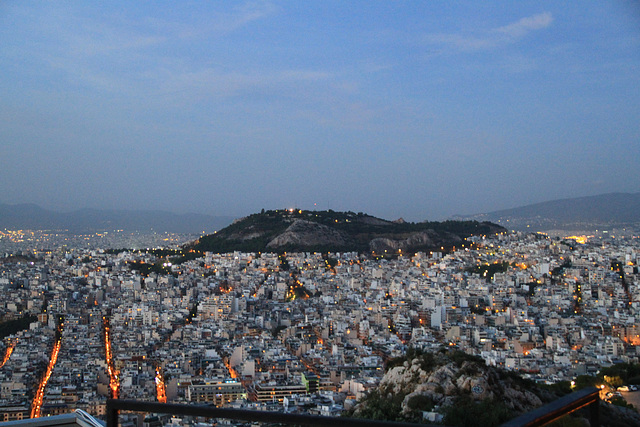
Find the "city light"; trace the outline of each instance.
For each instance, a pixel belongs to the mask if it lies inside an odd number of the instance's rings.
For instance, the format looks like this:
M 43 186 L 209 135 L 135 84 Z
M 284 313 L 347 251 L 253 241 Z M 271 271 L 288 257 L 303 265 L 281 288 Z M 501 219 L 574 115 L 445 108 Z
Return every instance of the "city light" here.
M 167 403 L 166 388 L 162 373 L 162 369 L 159 365 L 156 369 L 156 374 L 155 378 L 156 390 L 157 400 L 161 403 Z
M 62 323 L 58 329 L 58 333 L 45 374 L 41 380 L 36 390 L 35 396 L 32 405 L 30 418 L 37 418 L 41 416 L 42 404 L 43 404 L 45 388 L 52 374 L 54 368 L 57 361 L 61 346 L 61 342 L 62 338 L 61 334 Z
M 9 343 L 2 361 L 0 364 L 0 369 L 6 364 L 10 357 L 16 345 L 16 340 L 11 340 L 13 341 L 9 341 Z
M 115 368 L 115 364 L 113 359 L 112 346 L 112 342 L 110 332 L 109 320 L 105 317 L 104 320 L 104 330 L 105 352 L 105 356 L 109 378 L 109 385 L 111 392 L 111 397 L 115 399 L 119 398 L 119 390 L 120 386 L 119 379 L 119 372 Z

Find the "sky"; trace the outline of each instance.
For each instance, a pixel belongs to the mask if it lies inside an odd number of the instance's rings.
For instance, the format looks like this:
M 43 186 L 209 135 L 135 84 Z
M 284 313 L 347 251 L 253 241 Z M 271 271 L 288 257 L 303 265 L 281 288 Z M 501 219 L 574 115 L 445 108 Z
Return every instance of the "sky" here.
M 60 212 L 84 208 L 117 209 L 150 209 L 241 217 L 264 209 L 293 208 L 363 212 L 387 219 L 438 220 L 454 215 L 487 212 L 555 199 L 640 190 L 640 5 L 631 1 L 507 1 L 503 2 L 413 1 L 144 1 L 8 1 L 0 2 L 0 203 L 34 203 Z

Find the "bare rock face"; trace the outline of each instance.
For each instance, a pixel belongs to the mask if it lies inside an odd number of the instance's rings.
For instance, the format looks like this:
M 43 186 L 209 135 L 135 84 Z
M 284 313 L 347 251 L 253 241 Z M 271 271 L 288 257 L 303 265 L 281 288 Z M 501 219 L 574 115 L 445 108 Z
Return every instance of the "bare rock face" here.
M 461 375 L 456 382 L 458 389 L 463 393 L 470 394 L 476 399 L 490 399 L 495 397 L 491 389 L 489 382 L 485 376 L 473 376 Z
M 407 414 L 416 409 L 411 407 L 410 402 L 415 399 L 427 399 L 435 405 L 442 408 L 455 403 L 458 397 L 465 395 L 476 401 L 491 400 L 499 400 L 518 413 L 529 411 L 544 404 L 537 395 L 518 384 L 494 368 L 485 366 L 482 362 L 471 360 L 460 362 L 436 358 L 437 364 L 425 364 L 423 359 L 416 357 L 388 370 L 382 379 L 379 388 L 387 396 L 398 394 L 404 395 L 402 406 L 402 413 Z
M 458 236 L 451 233 L 439 233 L 433 230 L 422 231 L 415 233 L 404 239 L 376 238 L 372 240 L 369 245 L 371 250 L 377 252 L 384 252 L 385 250 L 394 252 L 400 250 L 409 251 L 413 248 L 426 247 L 436 247 L 445 244 L 447 245 L 460 243 L 463 240 Z
M 253 232 L 236 233 L 231 235 L 230 234 L 230 238 L 236 240 L 243 241 L 250 240 L 252 239 L 261 237 L 265 233 L 263 232 L 259 232 L 255 231 Z
M 295 219 L 291 225 L 281 234 L 270 241 L 267 245 L 268 248 L 276 248 L 290 245 L 295 246 L 312 246 L 317 245 L 339 247 L 347 245 L 347 236 L 339 231 L 322 224 L 300 219 Z
M 389 250 L 394 252 L 398 250 L 399 246 L 399 241 L 387 238 L 375 238 L 370 241 L 369 246 L 372 251 L 380 253 L 386 251 L 384 250 Z

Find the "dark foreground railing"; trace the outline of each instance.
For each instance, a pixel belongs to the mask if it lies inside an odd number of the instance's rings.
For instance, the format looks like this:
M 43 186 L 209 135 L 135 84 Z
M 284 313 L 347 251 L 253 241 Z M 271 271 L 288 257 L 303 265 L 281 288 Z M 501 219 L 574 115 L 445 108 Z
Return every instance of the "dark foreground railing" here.
M 107 418 L 107 427 L 118 427 L 118 411 L 130 411 L 214 418 L 293 425 L 326 426 L 339 427 L 369 426 L 388 427 L 410 427 L 425 426 L 425 424 L 418 424 L 380 421 L 339 417 L 331 417 L 283 413 L 277 412 L 234 409 L 228 408 L 218 408 L 209 406 L 174 404 L 165 404 L 154 402 L 148 402 L 128 400 L 108 399 L 106 404 Z
M 524 414 L 503 424 L 501 427 L 531 427 L 542 426 L 585 407 L 589 407 L 589 420 L 591 427 L 599 426 L 599 392 L 600 390 L 594 387 L 589 387 L 572 393 L 534 410 Z
M 108 399 L 106 405 L 107 427 L 118 427 L 118 411 L 127 411 L 214 418 L 293 425 L 344 427 L 372 426 L 385 427 L 403 427 L 430 426 L 426 424 L 417 424 L 393 422 L 337 417 L 330 417 L 282 413 L 278 412 L 246 410 L 194 405 L 168 404 L 128 400 Z M 589 407 L 589 420 L 592 427 L 599 426 L 599 390 L 593 386 L 570 394 L 505 423 L 500 427 L 528 427 L 541 426 L 585 407 Z

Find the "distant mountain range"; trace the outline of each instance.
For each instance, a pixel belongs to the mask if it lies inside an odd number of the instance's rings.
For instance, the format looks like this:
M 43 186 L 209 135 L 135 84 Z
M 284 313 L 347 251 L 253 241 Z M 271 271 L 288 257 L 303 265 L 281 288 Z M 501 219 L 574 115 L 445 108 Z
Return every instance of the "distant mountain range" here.
M 170 232 L 181 233 L 206 234 L 223 229 L 234 221 L 234 217 L 197 214 L 177 214 L 164 211 L 108 210 L 84 209 L 68 212 L 58 212 L 45 209 L 33 204 L 0 204 L 0 229 L 68 230 L 73 233 L 114 230 Z M 603 195 L 555 200 L 514 208 L 473 215 L 455 215 L 451 220 L 464 221 L 492 222 L 508 229 L 531 231 L 604 229 L 632 225 L 640 226 L 640 193 L 611 193 Z M 297 245 L 290 239 L 304 235 L 307 240 L 322 232 L 313 224 L 299 223 L 286 234 L 271 242 L 294 223 L 280 219 L 274 229 L 259 235 L 263 242 L 260 250 L 264 250 L 269 242 L 271 247 Z M 347 221 L 349 213 L 336 213 L 339 223 L 325 224 L 307 216 L 304 221 L 334 227 L 339 224 L 338 231 L 327 229 L 327 236 L 332 235 L 334 240 L 329 246 L 345 243 L 347 247 L 353 247 L 355 235 L 359 236 L 357 245 L 363 246 L 362 233 L 346 236 L 357 227 Z M 395 233 L 411 227 L 363 214 L 356 218 L 362 227 L 367 220 L 372 238 L 386 238 L 385 233 Z M 257 225 L 247 223 L 248 218 L 259 221 L 255 214 L 235 223 L 230 231 L 226 229 L 217 239 L 221 239 L 228 233 L 231 240 L 233 236 L 241 236 L 236 244 L 255 246 L 247 236 L 239 234 L 239 229 L 246 226 L 249 230 Z M 389 248 L 416 247 L 416 242 L 388 243 Z M 374 245 L 382 245 L 381 240 L 375 240 Z M 439 224 L 426 222 L 417 224 Z M 391 240 L 398 239 L 392 236 Z
M 282 252 L 286 251 L 297 252 L 303 251 L 314 252 L 367 252 L 372 251 L 382 255 L 389 254 L 446 249 L 464 244 L 464 239 L 471 235 L 483 235 L 500 233 L 507 230 L 499 226 L 487 222 L 467 221 L 456 221 L 409 223 L 401 220 L 389 221 L 371 216 L 364 213 L 284 209 L 265 211 L 240 219 L 216 233 L 201 237 L 192 248 L 197 251 L 207 251 L 221 253 L 236 251 L 253 252 Z
M 33 204 L 19 204 L 13 205 L 0 203 L 0 229 L 68 230 L 73 233 L 80 233 L 121 229 L 128 231 L 147 231 L 200 234 L 209 233 L 227 226 L 233 221 L 233 217 L 196 214 L 178 214 L 154 210 L 144 211 L 83 209 L 70 212 L 57 212 L 45 209 Z
M 508 229 L 523 230 L 567 230 L 607 228 L 635 225 L 640 224 L 640 193 L 610 193 L 602 195 L 549 201 L 520 207 L 481 214 L 464 216 L 459 215 L 452 218 L 469 220 L 488 221 L 502 225 Z

